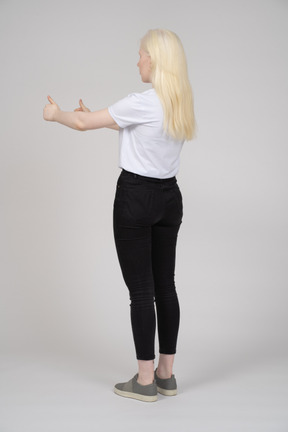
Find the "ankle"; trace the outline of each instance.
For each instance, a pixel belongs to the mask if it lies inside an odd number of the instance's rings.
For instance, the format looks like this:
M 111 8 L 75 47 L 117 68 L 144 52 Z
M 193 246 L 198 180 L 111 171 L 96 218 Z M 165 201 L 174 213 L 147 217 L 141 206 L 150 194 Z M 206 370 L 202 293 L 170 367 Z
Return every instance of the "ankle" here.
M 154 361 L 152 360 L 138 360 L 138 375 L 137 382 L 142 385 L 148 385 L 154 382 Z
M 173 354 L 166 354 L 160 353 L 160 354 L 157 371 L 156 373 L 159 378 L 162 379 L 167 379 L 171 378 L 172 374 L 173 367 L 175 355 Z
M 167 379 L 171 378 L 172 374 L 172 372 L 171 370 L 166 368 L 162 368 L 158 366 L 157 371 L 156 369 L 156 374 L 158 378 L 163 379 Z
M 154 380 L 154 376 L 144 375 L 142 375 L 138 374 L 137 382 L 141 385 L 148 385 L 152 384 Z

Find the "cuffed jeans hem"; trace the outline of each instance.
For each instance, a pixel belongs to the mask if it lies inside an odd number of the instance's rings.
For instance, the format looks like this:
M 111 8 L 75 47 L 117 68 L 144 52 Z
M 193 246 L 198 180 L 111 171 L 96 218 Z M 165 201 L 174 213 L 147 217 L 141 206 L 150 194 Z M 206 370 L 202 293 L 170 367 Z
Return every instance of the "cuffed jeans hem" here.
M 159 354 L 170 355 L 175 355 L 176 353 L 176 351 L 174 350 L 159 350 Z

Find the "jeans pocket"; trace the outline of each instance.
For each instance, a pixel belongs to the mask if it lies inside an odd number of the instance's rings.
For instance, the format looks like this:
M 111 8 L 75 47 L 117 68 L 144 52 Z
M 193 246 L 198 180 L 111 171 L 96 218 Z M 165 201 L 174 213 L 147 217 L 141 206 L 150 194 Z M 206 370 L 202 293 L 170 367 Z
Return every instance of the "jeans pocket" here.
M 129 189 L 125 191 L 126 203 L 125 215 L 132 221 L 136 223 L 143 224 L 149 224 L 155 213 L 156 202 L 154 190 L 145 189 L 139 188 Z
M 121 186 L 118 182 L 117 184 L 115 194 L 114 203 L 113 207 L 114 217 L 118 218 L 122 216 L 125 210 L 125 194 L 122 185 Z

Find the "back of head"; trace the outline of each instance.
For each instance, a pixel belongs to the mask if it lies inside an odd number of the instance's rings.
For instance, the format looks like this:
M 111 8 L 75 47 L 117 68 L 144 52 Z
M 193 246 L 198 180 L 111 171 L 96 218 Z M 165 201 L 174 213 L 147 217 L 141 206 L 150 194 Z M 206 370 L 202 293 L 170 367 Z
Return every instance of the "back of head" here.
M 168 134 L 177 139 L 191 140 L 195 134 L 195 123 L 192 92 L 188 76 L 186 57 L 182 44 L 178 36 L 172 31 L 161 29 L 157 29 L 148 31 L 141 41 L 141 48 L 148 53 L 151 59 L 151 72 L 152 84 L 162 103 L 164 114 L 164 127 Z

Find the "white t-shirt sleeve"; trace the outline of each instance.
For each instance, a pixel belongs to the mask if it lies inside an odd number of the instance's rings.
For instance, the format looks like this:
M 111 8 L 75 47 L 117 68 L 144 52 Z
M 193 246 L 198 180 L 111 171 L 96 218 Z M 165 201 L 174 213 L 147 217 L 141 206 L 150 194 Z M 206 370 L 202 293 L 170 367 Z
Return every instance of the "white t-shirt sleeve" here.
M 133 93 L 120 100 L 114 104 L 108 107 L 108 111 L 114 120 L 119 126 L 120 128 L 124 128 L 133 125 L 142 124 L 152 121 L 151 113 L 147 106 L 147 102 L 141 93 Z

